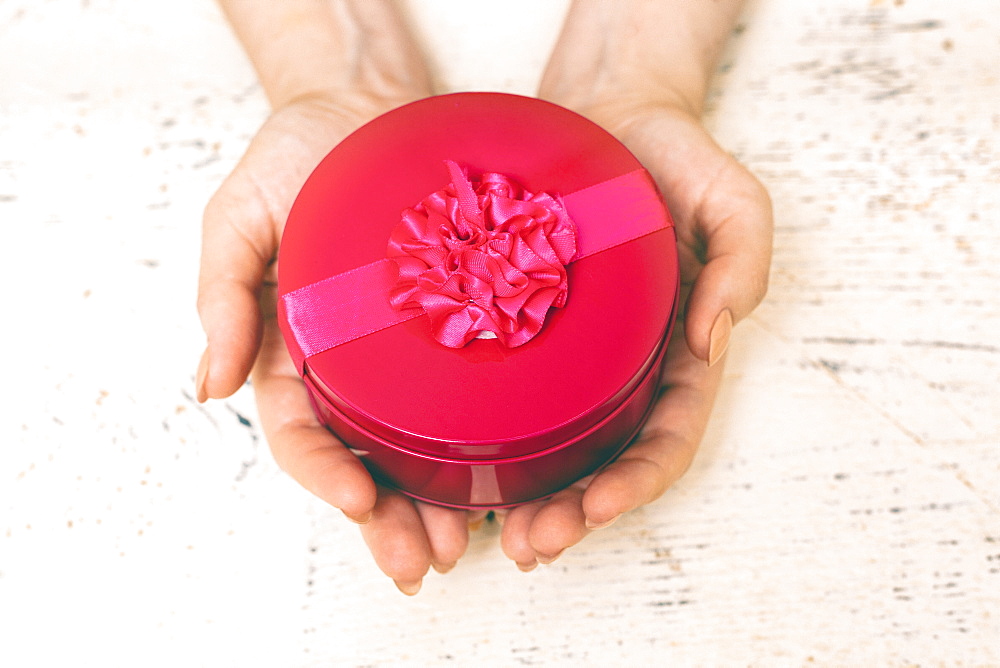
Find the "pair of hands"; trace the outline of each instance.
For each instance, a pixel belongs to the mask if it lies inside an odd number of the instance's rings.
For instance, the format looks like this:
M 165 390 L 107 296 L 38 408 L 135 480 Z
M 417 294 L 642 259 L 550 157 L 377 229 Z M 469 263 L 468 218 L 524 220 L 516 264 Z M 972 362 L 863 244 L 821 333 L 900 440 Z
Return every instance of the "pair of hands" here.
M 251 143 L 246 154 L 209 203 L 205 211 L 198 307 L 209 342 L 196 376 L 198 400 L 229 396 L 251 375 L 262 425 L 277 463 L 307 489 L 357 522 L 377 564 L 405 594 L 415 594 L 430 566 L 443 573 L 452 568 L 467 549 L 470 528 L 486 514 L 443 508 L 415 501 L 375 484 L 361 462 L 315 419 L 305 389 L 287 353 L 275 319 L 275 254 L 290 207 L 310 172 L 333 146 L 363 123 L 406 102 L 431 94 L 429 90 L 416 89 L 390 98 L 363 91 L 330 99 L 320 95 L 302 96 L 275 110 Z M 565 104 L 602 125 L 626 144 L 654 176 L 676 221 L 685 307 L 682 324 L 667 351 L 659 401 L 639 438 L 611 465 L 547 499 L 500 512 L 502 550 L 525 572 L 553 560 L 592 531 L 607 526 L 625 512 L 655 500 L 688 469 L 700 442 L 721 377 L 721 359 L 734 323 L 749 313 L 764 295 L 770 258 L 771 213 L 768 197 L 761 184 L 713 141 L 684 103 L 629 101 L 575 103 L 542 93 L 552 101 Z

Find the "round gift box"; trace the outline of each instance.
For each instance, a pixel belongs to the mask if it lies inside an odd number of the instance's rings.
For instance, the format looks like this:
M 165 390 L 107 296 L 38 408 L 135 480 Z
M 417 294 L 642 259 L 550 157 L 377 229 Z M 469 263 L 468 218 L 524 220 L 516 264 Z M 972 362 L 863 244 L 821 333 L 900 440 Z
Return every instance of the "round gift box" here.
M 676 314 L 679 283 L 676 244 L 672 222 L 648 174 L 626 148 L 599 126 L 562 107 L 531 98 L 495 93 L 461 93 L 428 98 L 393 110 L 357 130 L 331 151 L 305 183 L 290 213 L 279 251 L 279 324 L 321 421 L 361 458 L 376 479 L 417 499 L 454 507 L 494 507 L 514 505 L 549 496 L 613 460 L 639 432 L 658 393 L 661 364 Z M 499 338 L 477 338 L 457 347 L 441 344 L 422 309 L 393 307 L 389 295 L 400 273 L 395 261 L 387 258 L 387 245 L 404 212 L 453 182 L 449 164 L 461 167 L 473 181 L 487 172 L 505 175 L 531 193 L 547 193 L 563 204 L 575 226 L 577 251 L 565 267 L 566 304 L 548 309 L 541 330 L 531 339 L 508 348 Z

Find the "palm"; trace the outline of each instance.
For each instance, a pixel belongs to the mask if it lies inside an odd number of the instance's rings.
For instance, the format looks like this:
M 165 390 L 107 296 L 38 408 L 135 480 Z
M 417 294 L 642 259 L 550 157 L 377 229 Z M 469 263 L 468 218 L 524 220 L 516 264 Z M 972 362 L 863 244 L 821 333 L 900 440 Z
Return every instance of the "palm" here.
M 365 121 L 407 100 L 390 100 L 378 105 L 363 100 L 353 107 L 340 101 L 336 107 L 317 101 L 303 100 L 277 111 L 260 129 L 242 160 L 206 208 L 200 308 L 211 341 L 213 377 L 206 379 L 209 395 L 216 396 L 234 392 L 251 370 L 261 421 L 276 461 L 306 488 L 366 526 L 362 529 L 379 566 L 404 587 L 418 582 L 431 564 L 445 569 L 463 553 L 467 539 L 467 513 L 418 505 L 399 495 L 377 487 L 360 461 L 317 421 L 311 409 L 307 392 L 287 353 L 275 319 L 275 257 L 283 226 L 298 190 L 328 150 Z
M 243 159 L 206 208 L 199 305 L 212 353 L 212 375 L 199 380 L 199 395 L 224 396 L 236 390 L 251 370 L 264 431 L 278 463 L 306 488 L 363 525 L 362 532 L 378 565 L 405 591 L 413 593 L 430 565 L 445 571 L 461 556 L 467 546 L 469 514 L 412 501 L 398 493 L 376 486 L 359 459 L 318 422 L 311 409 L 307 392 L 289 357 L 275 322 L 275 257 L 283 226 L 299 188 L 327 151 L 362 123 L 407 100 L 361 100 L 355 105 L 303 99 L 275 113 L 261 129 Z M 665 110 L 631 113 L 592 110 L 591 117 L 617 134 L 653 173 L 676 220 L 684 291 L 690 291 L 684 321 L 688 346 L 679 335 L 670 344 L 664 366 L 662 395 L 641 437 L 612 465 L 546 500 L 509 510 L 502 536 L 503 550 L 525 569 L 554 556 L 584 537 L 591 527 L 656 498 L 686 470 L 695 453 L 716 392 L 721 369 L 706 367 L 708 330 L 728 281 L 739 274 L 740 253 L 732 250 L 733 241 L 741 242 L 731 223 L 752 214 L 769 220 L 765 194 L 753 177 L 716 146 L 696 121 L 681 113 Z
M 707 366 L 709 332 L 716 314 L 726 306 L 727 286 L 739 277 L 739 266 L 746 259 L 731 249 L 742 235 L 732 229 L 749 217 L 755 219 L 747 230 L 760 237 L 760 225 L 769 226 L 770 212 L 766 193 L 754 177 L 719 147 L 691 115 L 672 109 L 626 110 L 605 108 L 580 111 L 617 135 L 653 174 L 675 219 L 685 308 L 677 334 L 670 343 L 664 363 L 661 395 L 641 435 L 616 461 L 596 475 L 584 479 L 550 499 L 511 510 L 506 517 L 502 539 L 504 551 L 526 571 L 538 561 L 546 563 L 583 538 L 592 529 L 611 522 L 622 513 L 655 500 L 687 470 L 695 454 L 710 413 L 721 375 L 721 365 Z

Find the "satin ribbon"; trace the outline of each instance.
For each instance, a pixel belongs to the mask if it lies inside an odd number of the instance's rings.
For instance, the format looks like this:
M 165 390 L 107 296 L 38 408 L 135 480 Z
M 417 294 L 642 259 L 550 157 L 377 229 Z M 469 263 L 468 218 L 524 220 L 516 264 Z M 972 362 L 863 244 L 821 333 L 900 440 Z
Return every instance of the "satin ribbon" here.
M 419 307 L 427 314 L 433 338 L 446 347 L 461 348 L 475 338 L 490 337 L 511 348 L 525 344 L 541 330 L 551 307 L 564 307 L 568 294 L 567 266 L 577 254 L 575 226 L 560 198 L 544 192 L 531 193 L 506 174 L 487 172 L 472 180 L 456 162 L 445 160 L 452 179 L 446 187 L 429 195 L 413 208 L 406 209 L 388 241 L 387 256 L 399 266 L 399 279 L 389 295 L 390 303 L 398 310 Z
M 282 295 L 278 304 L 278 318 L 287 323 L 295 343 L 289 342 L 289 350 L 297 368 L 301 373 L 305 359 L 335 347 L 425 314 L 422 308 L 396 310 L 386 296 L 396 283 L 398 271 L 395 261 L 386 258 L 324 279 Z M 640 168 L 609 180 L 563 196 L 562 200 L 577 229 L 577 252 L 573 262 L 629 242 L 672 225 L 651 177 L 645 169 Z

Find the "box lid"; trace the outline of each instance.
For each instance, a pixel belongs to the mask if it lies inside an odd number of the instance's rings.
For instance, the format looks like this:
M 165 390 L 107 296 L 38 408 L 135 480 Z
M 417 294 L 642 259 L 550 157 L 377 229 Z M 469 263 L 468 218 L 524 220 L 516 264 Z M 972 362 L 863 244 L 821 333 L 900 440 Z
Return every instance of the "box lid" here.
M 673 321 L 678 287 L 677 252 L 672 222 L 647 174 L 631 153 L 603 129 L 571 111 L 537 99 L 497 93 L 461 93 L 424 99 L 389 112 L 356 131 L 330 152 L 308 179 L 291 210 L 279 251 L 279 323 L 301 372 L 342 413 L 376 435 L 410 449 L 439 456 L 478 459 L 514 457 L 552 447 L 584 431 L 611 413 L 649 371 Z M 564 307 L 549 309 L 540 332 L 522 345 L 507 347 L 498 339 L 475 339 L 458 348 L 436 341 L 429 319 L 419 308 L 399 311 L 400 319 L 372 325 L 389 308 L 387 289 L 398 275 L 395 263 L 385 260 L 388 242 L 403 213 L 451 182 L 450 161 L 472 174 L 504 173 L 532 193 L 546 192 L 561 197 L 575 222 L 581 253 L 566 265 L 567 297 Z M 333 280 L 361 295 L 333 306 L 321 288 Z M 316 345 L 297 323 L 306 316 L 323 341 Z M 349 336 L 330 339 L 325 330 L 347 327 Z M 636 201 L 647 221 L 637 224 Z M 303 309 L 304 293 L 313 300 Z

